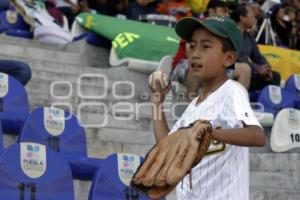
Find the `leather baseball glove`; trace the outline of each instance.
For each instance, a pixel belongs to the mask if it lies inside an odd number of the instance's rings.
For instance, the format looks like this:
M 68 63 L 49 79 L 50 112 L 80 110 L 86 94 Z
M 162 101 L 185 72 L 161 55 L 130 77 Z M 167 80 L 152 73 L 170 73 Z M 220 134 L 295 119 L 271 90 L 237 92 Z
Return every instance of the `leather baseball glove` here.
M 200 120 L 192 124 L 188 127 L 180 129 L 164 138 L 150 150 L 142 164 L 138 168 L 131 181 L 131 186 L 137 190 L 146 193 L 151 199 L 159 199 L 171 192 L 184 177 L 185 175 L 189 173 L 193 166 L 200 162 L 200 161 L 207 151 L 212 138 L 211 136 L 212 128 L 211 124 L 208 121 Z

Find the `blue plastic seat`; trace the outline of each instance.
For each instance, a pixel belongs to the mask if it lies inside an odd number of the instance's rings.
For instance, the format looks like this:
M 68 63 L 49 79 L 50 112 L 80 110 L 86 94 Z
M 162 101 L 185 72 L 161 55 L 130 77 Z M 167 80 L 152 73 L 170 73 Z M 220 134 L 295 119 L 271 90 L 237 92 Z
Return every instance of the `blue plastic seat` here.
M 21 37 L 32 38 L 33 36 L 32 32 L 30 30 L 30 26 L 26 23 L 21 15 L 17 13 L 12 9 L 8 9 L 10 10 L 6 10 L 0 11 L 0 30 L 3 32 L 7 32 L 7 34 L 12 36 Z M 12 19 L 8 20 L 10 15 Z
M 4 149 L 3 141 L 3 137 L 2 126 L 0 122 L 0 156 L 1 154 L 2 153 Z
M 87 34 L 87 38 L 86 39 L 87 43 L 88 43 L 92 45 L 101 47 L 109 49 L 111 48 L 111 41 L 102 36 L 92 32 L 88 32 Z
M 294 103 L 292 95 L 288 92 L 278 86 L 273 85 L 269 85 L 262 89 L 261 93 L 258 98 L 258 102 L 262 104 L 263 112 L 266 112 L 271 113 L 275 116 L 281 109 L 286 108 L 292 108 L 294 107 Z
M 261 90 L 257 90 L 255 91 L 251 91 L 247 92 L 249 93 L 249 96 L 250 102 L 257 102 L 259 96 L 261 92 Z
M 19 30 L 9 29 L 6 31 L 6 35 L 17 37 L 31 39 L 33 38 L 33 32 L 23 30 Z
M 285 90 L 289 92 L 293 95 L 294 100 L 295 108 L 300 108 L 300 74 L 293 74 L 295 75 L 291 75 L 286 82 L 285 86 Z
M 59 152 L 62 157 L 68 162 L 72 170 L 73 176 L 75 179 L 90 180 L 92 179 L 97 169 L 101 164 L 102 160 L 95 158 L 88 158 L 87 153 L 86 136 L 83 127 L 79 125 L 77 118 L 68 112 L 56 108 L 40 107 L 31 112 L 28 117 L 27 121 L 26 121 L 19 137 L 18 141 L 22 142 L 29 141 L 44 144 Z
M 10 4 L 10 0 L 1 0 L 0 3 L 0 10 L 7 10 L 9 8 Z
M 138 193 L 132 188 L 129 185 L 131 178 L 139 165 L 142 161 L 142 158 L 138 156 L 130 154 L 123 154 L 113 154 L 107 157 L 103 162 L 101 168 L 99 168 L 94 178 L 89 194 L 88 200 L 132 200 L 136 199 L 143 200 L 150 200 L 148 197 L 141 193 Z
M 0 119 L 2 123 L 3 133 L 18 134 L 27 118 L 29 111 L 29 107 L 27 93 L 23 85 L 19 81 L 12 77 L 2 73 L 0 73 Z
M 0 189 L 1 199 L 10 200 L 74 200 L 74 189 L 71 171 L 66 162 L 54 151 L 41 144 L 33 143 L 17 143 L 12 145 L 4 151 L 0 157 Z

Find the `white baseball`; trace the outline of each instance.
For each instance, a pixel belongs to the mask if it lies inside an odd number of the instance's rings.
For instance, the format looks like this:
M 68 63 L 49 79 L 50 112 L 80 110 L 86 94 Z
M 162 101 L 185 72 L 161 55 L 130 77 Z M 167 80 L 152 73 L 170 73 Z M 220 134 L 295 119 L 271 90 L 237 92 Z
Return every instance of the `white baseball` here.
M 151 74 L 149 77 L 148 83 L 150 88 L 154 91 L 157 91 L 158 88 L 156 83 L 157 79 L 159 81 L 161 85 L 164 90 L 168 88 L 170 83 L 170 81 L 169 77 L 165 72 L 161 71 L 156 71 L 152 73 Z

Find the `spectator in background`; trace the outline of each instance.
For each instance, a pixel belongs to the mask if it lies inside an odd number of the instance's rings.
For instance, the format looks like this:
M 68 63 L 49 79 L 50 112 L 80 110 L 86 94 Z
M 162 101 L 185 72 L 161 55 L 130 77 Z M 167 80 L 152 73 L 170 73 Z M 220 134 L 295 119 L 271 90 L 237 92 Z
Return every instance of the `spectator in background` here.
M 272 11 L 271 19 L 272 27 L 277 36 L 278 36 L 279 42 L 278 41 L 279 46 L 287 47 L 291 47 L 292 45 L 292 40 L 291 42 L 292 34 L 292 26 L 289 22 L 284 19 L 285 15 L 285 11 L 283 7 L 280 5 L 273 7 L 273 13 Z
M 256 20 L 251 8 L 245 4 L 240 4 L 242 5 L 238 5 L 231 15 L 232 19 L 236 21 L 241 31 L 242 31 L 244 40 L 243 49 L 238 58 L 238 62 L 243 63 L 250 65 L 251 69 L 251 80 L 249 90 L 251 91 L 260 90 L 267 85 L 271 84 L 276 85 L 280 85 L 280 75 L 277 71 L 272 71 L 271 67 L 265 58 L 261 53 L 259 49 L 255 40 L 251 34 L 247 31 L 255 26 Z
M 56 7 L 56 1 L 54 0 L 46 0 L 45 3 L 46 8 L 49 14 L 54 18 L 55 22 L 56 23 L 60 26 L 63 27 L 64 23 L 63 19 L 63 15 Z
M 7 74 L 11 76 L 12 76 L 18 80 L 25 86 L 31 78 L 31 70 L 29 66 L 25 63 L 17 61 L 7 60 L 0 60 L 0 72 Z
M 100 14 L 103 14 L 111 16 L 115 16 L 119 14 L 121 14 L 126 15 L 126 11 L 128 6 L 128 1 L 126 0 L 80 0 L 79 3 L 82 9 L 82 11 L 89 12 L 93 10 Z
M 73 23 L 76 15 L 80 12 L 80 7 L 77 3 L 73 3 L 71 0 L 56 0 L 56 6 L 61 12 L 62 13 L 67 17 L 68 23 L 69 28 L 71 29 Z
M 296 49 L 297 47 L 297 31 L 296 14 L 296 9 L 292 8 L 294 7 L 288 6 L 285 9 L 285 14 L 287 15 L 285 15 L 289 24 L 290 24 L 292 28 L 291 29 L 290 47 L 293 49 Z
M 298 10 L 300 10 L 300 0 L 291 0 L 290 2 L 290 6 Z
M 153 3 L 153 1 L 147 0 L 137 0 L 134 2 L 129 3 L 127 10 L 127 14 L 126 15 L 128 19 L 137 20 L 139 20 L 141 16 L 149 14 L 157 14 L 156 9 L 157 8 L 149 3 Z
M 105 10 L 104 14 L 112 16 L 115 16 L 120 14 L 125 15 L 127 14 L 128 5 L 128 1 L 126 0 L 106 0 Z
M 226 2 L 227 1 L 215 0 L 210 0 L 207 6 L 207 9 L 205 15 L 208 16 L 218 15 L 225 16 L 229 17 L 230 15 L 229 8 Z
M 300 50 L 300 10 L 297 10 L 296 13 L 296 20 L 295 18 L 296 24 L 296 34 L 297 42 L 296 49 L 299 50 Z
M 158 4 L 157 11 L 159 14 L 170 15 L 176 17 L 177 21 L 178 20 L 183 17 L 189 17 L 193 15 L 191 11 L 191 9 L 188 5 L 185 0 L 172 0 L 168 1 L 164 1 Z

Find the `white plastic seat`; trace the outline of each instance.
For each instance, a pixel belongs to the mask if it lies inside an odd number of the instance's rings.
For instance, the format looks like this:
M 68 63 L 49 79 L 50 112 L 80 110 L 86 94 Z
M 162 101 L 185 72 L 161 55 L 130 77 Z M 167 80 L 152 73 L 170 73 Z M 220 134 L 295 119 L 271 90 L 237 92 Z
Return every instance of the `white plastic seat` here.
M 285 108 L 287 109 L 282 109 L 277 115 L 274 121 L 272 129 L 271 134 L 270 140 L 271 148 L 274 152 L 284 152 L 295 148 L 300 147 L 300 111 L 295 109 L 289 108 Z
M 274 115 L 271 113 L 264 112 L 260 112 L 254 111 L 254 113 L 256 117 L 259 121 L 262 126 L 265 127 L 271 127 L 273 125 L 274 119 Z

